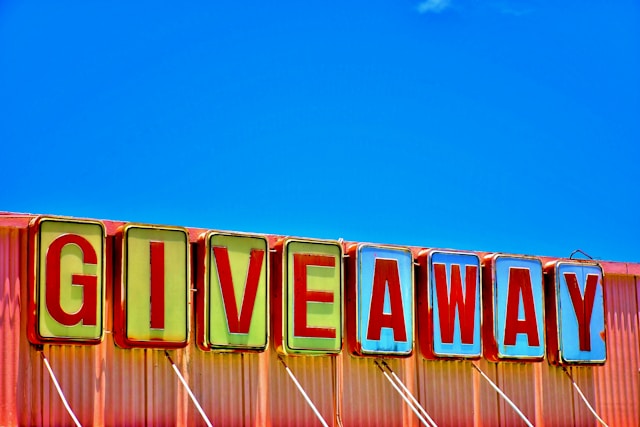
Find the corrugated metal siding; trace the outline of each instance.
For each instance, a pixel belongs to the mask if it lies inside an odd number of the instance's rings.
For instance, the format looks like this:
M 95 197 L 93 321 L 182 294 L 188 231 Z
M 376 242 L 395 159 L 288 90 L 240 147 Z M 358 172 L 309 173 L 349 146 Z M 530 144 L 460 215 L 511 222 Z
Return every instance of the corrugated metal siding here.
M 105 393 L 102 387 L 104 373 L 99 371 L 100 359 L 100 348 L 85 346 L 47 346 L 43 350 L 69 403 L 82 425 L 100 425 L 104 408 L 103 401 Z M 42 379 L 42 409 L 43 425 L 56 426 L 64 424 L 72 424 L 72 420 L 66 411 L 48 374 L 44 372 Z
M 176 351 L 179 355 L 176 361 L 186 379 L 210 420 L 215 425 L 241 426 L 246 425 L 256 425 L 255 421 L 251 416 L 251 410 L 255 405 L 255 401 L 259 399 L 257 395 L 258 385 L 264 381 L 257 369 L 258 355 L 208 353 L 200 351 L 192 346 L 185 350 Z M 189 425 L 204 425 L 204 422 L 192 403 L 188 400 L 186 408 L 188 414 L 187 419 Z M 247 390 L 256 390 L 253 395 Z
M 1 389 L 0 404 L 3 408 L 0 412 L 0 425 L 42 425 L 41 395 L 42 361 L 28 341 L 25 333 L 27 314 L 25 309 L 27 296 L 26 281 L 27 272 L 26 267 L 27 243 L 26 220 L 20 221 L 21 225 L 0 226 L 0 286 L 2 286 L 2 303 L 0 319 L 0 353 L 2 357 L 0 367 L 2 374 L 0 378 Z M 12 224 L 14 219 L 9 220 Z
M 20 325 L 20 290 L 21 286 L 20 273 L 21 236 L 19 230 L 0 227 L 0 282 L 2 297 L 0 309 L 0 425 L 11 425 L 17 423 L 20 410 L 17 403 L 19 361 L 19 354 L 17 350 L 20 345 L 21 330 Z
M 539 412 L 539 416 L 535 418 L 536 425 L 553 426 L 563 427 L 569 425 L 574 425 L 573 407 L 574 403 L 572 387 L 568 379 L 561 369 L 543 362 L 539 364 L 537 369 L 539 377 L 539 388 L 541 389 Z M 571 419 L 571 423 L 567 422 Z
M 496 383 L 501 389 L 514 403 L 523 413 L 530 422 L 535 423 L 536 419 L 536 407 L 539 397 L 536 388 L 536 375 L 535 364 L 529 363 L 497 363 L 498 377 Z M 525 426 L 526 424 L 510 406 L 502 398 L 499 401 L 500 425 L 507 426 Z
M 479 413 L 480 419 L 476 418 L 476 425 L 491 426 L 499 425 L 499 408 L 500 398 L 496 391 L 476 372 L 472 370 L 474 377 L 474 386 L 476 405 L 479 405 L 480 410 Z M 484 360 L 480 360 L 476 362 L 481 369 L 491 378 L 494 383 L 498 384 L 497 373 L 498 365 Z M 455 396 L 452 398 L 455 400 Z
M 418 420 L 379 369 L 371 358 L 357 358 L 345 353 L 340 356 L 342 363 L 342 421 L 345 426 L 358 425 L 378 426 L 417 425 Z M 397 359 L 387 360 L 387 363 L 395 373 L 412 392 L 418 398 L 417 387 L 416 363 L 415 356 L 407 359 Z
M 147 373 L 145 351 L 137 349 L 131 350 L 124 350 L 117 348 L 113 342 L 111 334 L 107 334 L 105 341 L 102 346 L 106 347 L 106 355 L 104 364 L 105 378 L 105 406 L 107 410 L 105 414 L 105 425 L 113 426 L 120 425 L 141 426 L 146 424 L 146 377 Z
M 612 426 L 634 425 L 640 425 L 640 397 L 639 393 L 640 385 L 640 344 L 639 321 L 638 278 L 633 276 L 613 275 L 605 275 L 606 290 L 607 342 L 609 350 L 607 363 L 601 368 L 596 369 L 594 373 L 597 386 L 594 390 L 598 413 Z
M 179 408 L 178 401 L 178 397 L 181 392 L 179 388 L 180 384 L 174 372 L 163 351 L 153 350 L 146 350 L 147 371 L 146 390 L 147 401 L 146 402 L 147 420 L 153 420 L 147 424 L 162 426 L 171 426 L 179 424 L 178 412 Z
M 320 425 L 315 416 L 277 358 L 275 352 L 270 352 L 269 377 L 270 414 L 271 422 L 274 426 Z M 334 376 L 331 357 L 285 357 L 284 360 L 295 375 L 316 407 L 327 423 L 331 424 L 334 417 L 334 397 L 332 384 Z
M 598 406 L 595 397 L 595 393 L 596 385 L 594 379 L 594 370 L 602 368 L 596 367 L 590 367 L 575 366 L 566 369 L 571 373 L 574 380 L 578 385 L 587 399 L 597 412 Z M 598 425 L 596 420 L 576 391 L 572 388 L 573 396 L 573 400 L 574 422 L 576 426 L 591 426 Z M 565 375 L 565 381 L 568 381 Z
M 498 425 L 498 395 L 474 369 L 469 361 L 432 361 L 420 360 L 418 372 L 420 399 L 422 405 L 438 425 L 445 426 Z M 495 382 L 496 378 L 496 365 L 485 361 L 477 361 L 479 367 Z

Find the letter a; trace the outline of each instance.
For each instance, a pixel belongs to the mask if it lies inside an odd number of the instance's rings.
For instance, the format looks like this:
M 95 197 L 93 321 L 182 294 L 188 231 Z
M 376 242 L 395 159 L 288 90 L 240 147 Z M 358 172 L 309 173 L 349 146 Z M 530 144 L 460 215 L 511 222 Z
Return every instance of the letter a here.
M 367 333 L 367 339 L 372 340 L 380 340 L 382 327 L 392 328 L 395 341 L 406 341 L 407 339 L 402 303 L 402 297 L 397 260 L 391 259 L 375 259 L 375 265 L 370 314 L 370 318 Z M 386 288 L 389 290 L 390 313 L 384 313 L 384 301 Z

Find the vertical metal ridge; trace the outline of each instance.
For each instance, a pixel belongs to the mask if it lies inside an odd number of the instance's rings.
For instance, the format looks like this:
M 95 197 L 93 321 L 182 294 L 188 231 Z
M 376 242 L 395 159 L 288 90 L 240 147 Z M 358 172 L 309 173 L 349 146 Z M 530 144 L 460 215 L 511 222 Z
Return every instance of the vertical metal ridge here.
M 2 291 L 2 300 L 0 304 L 0 338 L 1 342 L 0 351 L 2 363 L 0 363 L 0 425 L 16 425 L 18 421 L 20 408 L 17 399 L 18 393 L 19 353 L 21 332 L 20 311 L 20 264 L 21 260 L 20 233 L 18 229 L 0 227 L 0 284 Z
M 102 345 L 106 346 L 105 374 L 105 408 L 109 408 L 105 417 L 105 425 L 114 426 L 120 425 L 137 426 L 142 426 L 146 424 L 145 399 L 145 359 L 144 350 L 138 349 L 130 349 L 124 350 L 115 346 L 111 334 L 107 334 L 105 341 Z

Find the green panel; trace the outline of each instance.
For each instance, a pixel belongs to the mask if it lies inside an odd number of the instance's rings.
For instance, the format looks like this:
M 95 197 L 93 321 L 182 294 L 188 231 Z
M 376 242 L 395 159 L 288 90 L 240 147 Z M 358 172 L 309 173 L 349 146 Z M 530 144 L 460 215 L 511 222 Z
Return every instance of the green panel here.
M 284 341 L 285 351 L 291 353 L 325 354 L 340 352 L 342 347 L 342 322 L 343 300 L 342 265 L 342 253 L 341 246 L 336 243 L 325 243 L 290 241 L 286 246 L 286 266 L 284 323 L 285 327 Z M 328 255 L 335 259 L 335 267 L 307 266 L 307 289 L 334 293 L 334 303 L 328 303 L 308 302 L 307 307 L 307 325 L 311 327 L 334 328 L 336 332 L 336 338 L 317 338 L 299 337 L 294 335 L 294 254 Z
M 38 315 L 39 335 L 46 338 L 69 338 L 81 340 L 85 339 L 89 340 L 102 338 L 103 324 L 102 306 L 104 298 L 103 260 L 104 230 L 101 224 L 97 223 L 71 222 L 44 219 L 40 224 L 39 235 L 39 267 L 38 282 L 39 286 L 38 305 Z M 97 258 L 97 264 L 87 264 L 83 262 L 85 256 L 77 245 L 69 244 L 62 249 L 60 263 L 60 306 L 66 312 L 72 314 L 77 312 L 82 306 L 84 299 L 82 286 L 72 285 L 72 275 L 91 275 L 97 277 L 96 325 L 85 325 L 81 323 L 71 326 L 62 325 L 50 316 L 46 304 L 46 294 L 47 290 L 46 277 L 46 258 L 49 247 L 56 239 L 65 234 L 73 234 L 81 236 L 89 242 L 96 252 Z
M 188 302 L 189 282 L 188 251 L 189 247 L 187 233 L 183 230 L 134 227 L 129 227 L 125 232 L 126 263 L 124 267 L 125 275 L 126 299 L 126 335 L 129 340 L 144 341 L 184 342 L 188 339 Z M 151 313 L 151 306 L 150 302 L 151 286 L 150 241 L 164 242 L 164 256 L 165 264 L 164 271 L 165 289 L 164 293 L 165 315 L 164 329 L 152 329 L 150 325 Z
M 214 234 L 210 237 L 209 244 L 208 263 L 209 267 L 208 280 L 209 305 L 208 334 L 209 345 L 213 347 L 222 348 L 248 349 L 261 350 L 266 348 L 268 339 L 267 284 L 267 266 L 269 255 L 267 242 L 264 238 L 245 236 Z M 221 285 L 213 251 L 217 247 L 227 247 L 237 310 L 239 315 L 243 301 L 251 251 L 256 249 L 264 252 L 253 313 L 248 333 L 230 333 L 226 311 L 222 296 Z

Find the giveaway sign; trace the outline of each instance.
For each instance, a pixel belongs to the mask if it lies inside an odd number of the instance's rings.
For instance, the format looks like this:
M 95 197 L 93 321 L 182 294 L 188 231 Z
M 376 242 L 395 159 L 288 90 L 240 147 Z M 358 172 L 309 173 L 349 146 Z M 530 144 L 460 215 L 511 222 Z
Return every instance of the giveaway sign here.
M 342 351 L 346 335 L 349 351 L 356 356 L 407 357 L 414 354 L 416 337 L 422 357 L 429 359 L 475 359 L 483 356 L 492 361 L 538 362 L 546 358 L 553 364 L 601 364 L 606 362 L 605 283 L 601 266 L 594 262 L 559 260 L 542 265 L 540 258 L 493 253 L 480 258 L 476 253 L 205 230 L 190 230 L 186 228 L 37 216 L 29 225 L 27 338 L 34 344 L 95 345 L 103 340 L 106 313 L 113 313 L 114 343 L 123 348 L 181 348 L 190 344 L 192 315 L 196 320 L 195 342 L 202 351 L 263 352 L 270 344 L 282 355 L 336 355 Z

